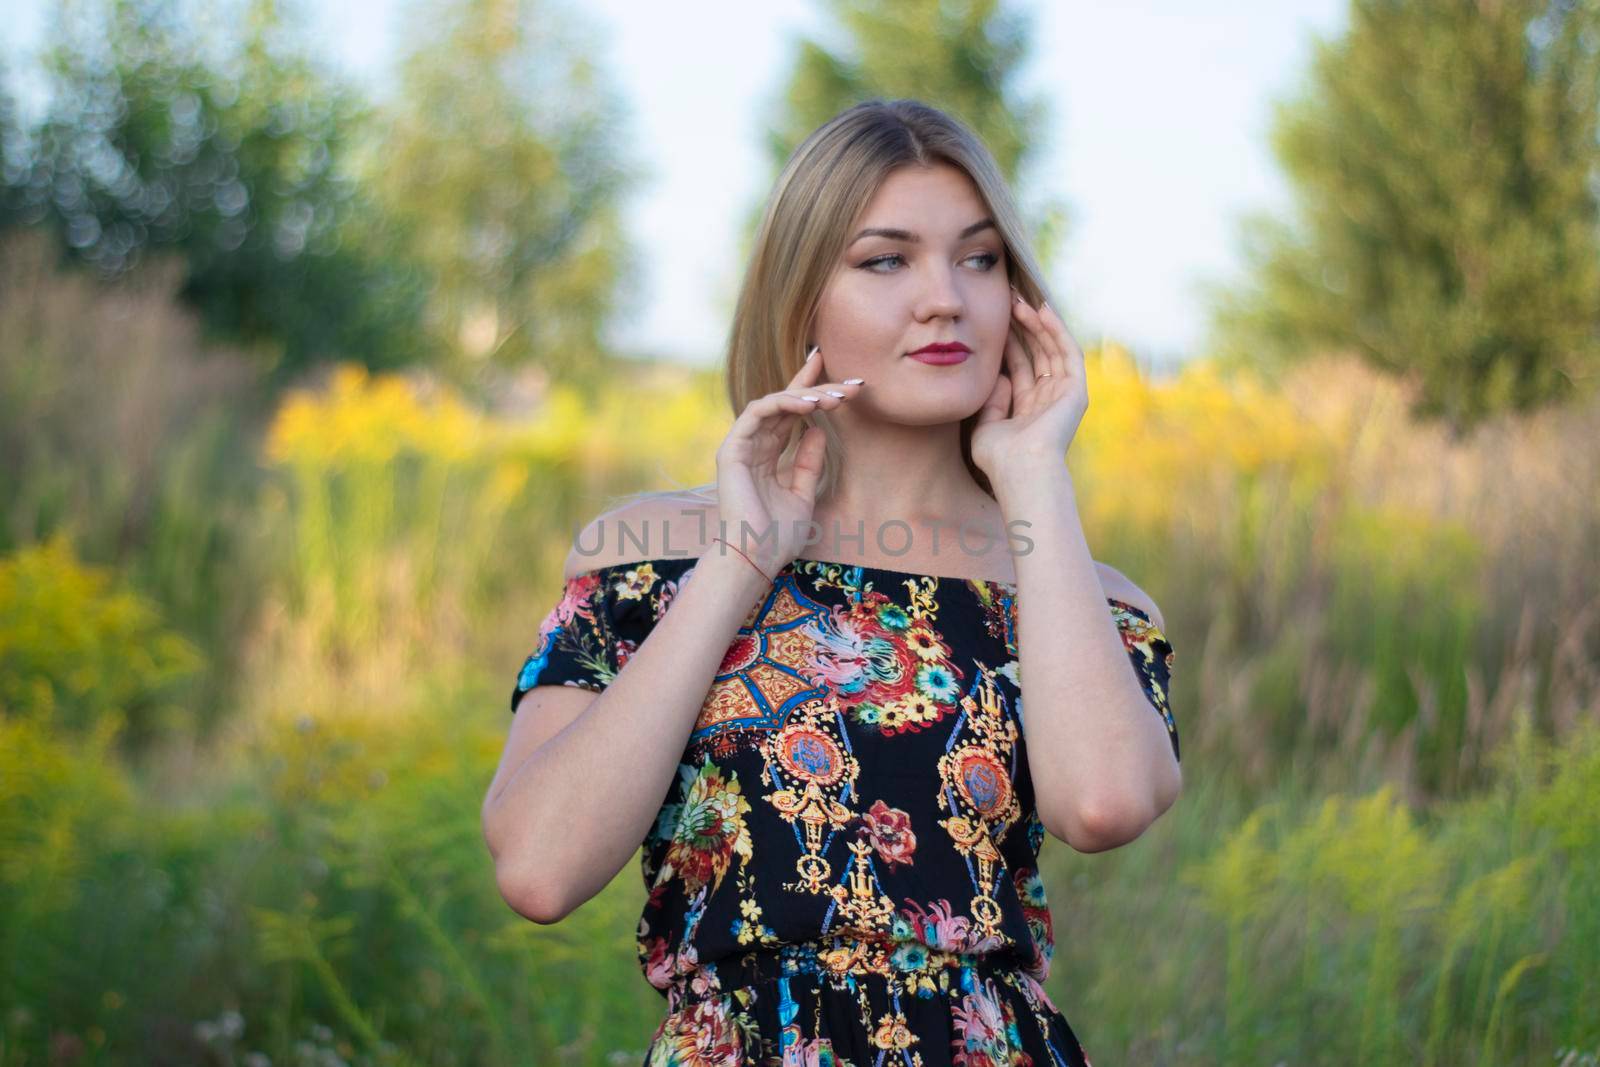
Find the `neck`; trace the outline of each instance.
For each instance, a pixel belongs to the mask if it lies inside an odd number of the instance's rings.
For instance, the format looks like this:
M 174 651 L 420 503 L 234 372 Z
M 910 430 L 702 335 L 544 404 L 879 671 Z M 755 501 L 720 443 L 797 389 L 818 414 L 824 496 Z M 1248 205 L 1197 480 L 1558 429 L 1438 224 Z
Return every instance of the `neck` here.
M 818 499 L 812 515 L 821 533 L 815 551 L 828 558 L 837 558 L 839 540 L 864 533 L 865 543 L 851 541 L 850 555 L 876 555 L 880 537 L 884 545 L 898 547 L 910 540 L 920 549 L 931 549 L 934 526 L 953 527 L 965 522 L 1001 528 L 999 507 L 968 470 L 961 453 L 959 423 L 913 426 L 889 423 L 851 424 L 835 419 L 846 453 L 829 494 Z M 949 543 L 955 531 L 941 530 L 940 543 Z

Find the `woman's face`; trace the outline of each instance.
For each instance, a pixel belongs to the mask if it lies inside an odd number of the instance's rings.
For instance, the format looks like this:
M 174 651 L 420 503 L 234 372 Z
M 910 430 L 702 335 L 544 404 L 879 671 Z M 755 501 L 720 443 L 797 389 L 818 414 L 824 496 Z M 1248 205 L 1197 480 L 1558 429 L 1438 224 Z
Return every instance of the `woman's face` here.
M 863 409 L 891 421 L 919 425 L 958 421 L 977 411 L 995 386 L 1012 320 L 1010 287 L 1005 247 L 972 180 L 958 167 L 942 163 L 933 167 L 904 167 L 889 174 L 850 231 L 849 241 L 823 293 L 811 337 L 822 350 L 826 376 L 833 381 L 859 376 L 868 383 L 846 411 Z M 960 363 L 937 365 L 912 359 L 910 353 L 934 342 L 961 342 L 971 351 Z

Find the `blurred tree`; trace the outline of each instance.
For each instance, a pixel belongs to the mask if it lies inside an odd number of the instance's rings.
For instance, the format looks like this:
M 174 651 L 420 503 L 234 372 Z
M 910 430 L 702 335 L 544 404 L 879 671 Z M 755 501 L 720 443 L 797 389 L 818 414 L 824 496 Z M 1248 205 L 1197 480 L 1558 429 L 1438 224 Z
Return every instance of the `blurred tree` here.
M 26 164 L 27 154 L 26 133 L 23 120 L 18 112 L 16 100 L 10 90 L 8 57 L 0 51 L 0 233 L 17 223 L 18 204 L 14 189 Z
M 826 0 L 839 31 L 837 48 L 804 37 L 766 137 L 771 183 L 794 150 L 809 133 L 840 112 L 869 98 L 913 98 L 952 113 L 981 136 L 1030 215 L 1038 260 L 1047 271 L 1056 263 L 1070 221 L 1064 203 L 1052 197 L 1029 203 L 1028 170 L 1045 144 L 1038 131 L 1048 128 L 1048 106 L 1041 98 L 1020 99 L 1013 84 L 1028 51 L 1031 29 L 1025 15 L 999 13 L 997 0 Z M 746 255 L 765 203 L 755 203 L 745 217 L 742 238 Z
M 341 169 L 350 135 L 368 116 L 365 104 L 312 60 L 273 0 L 247 0 L 231 9 L 188 6 L 176 0 L 73 0 L 56 8 L 43 63 L 53 90 L 26 173 L 6 176 L 23 224 L 44 224 L 57 233 L 65 253 L 109 278 L 124 274 L 156 248 L 176 249 L 189 264 L 181 297 L 200 311 L 209 337 L 249 345 L 273 380 L 282 382 L 310 364 L 341 359 L 387 368 L 426 359 L 428 353 L 417 326 L 427 278 L 398 256 L 375 207 Z M 207 40 L 201 28 L 226 27 Z
M 427 312 L 429 331 L 463 381 L 530 364 L 574 381 L 598 379 L 609 361 L 601 330 L 621 305 L 638 265 L 622 234 L 620 198 L 637 175 L 619 159 L 623 117 L 620 103 L 593 63 L 598 46 L 569 14 L 542 0 L 414 0 L 405 12 L 398 98 L 388 110 L 379 137 L 368 143 L 363 172 L 377 198 L 436 281 Z
M 1354 0 L 1344 38 L 1320 43 L 1305 94 L 1277 108 L 1272 144 L 1297 193 L 1297 225 L 1251 215 L 1244 224 L 1250 277 L 1240 287 L 1212 286 L 1214 350 L 1223 361 L 1266 370 L 1325 348 L 1351 349 L 1372 364 L 1411 381 L 1415 414 L 1442 418 L 1457 436 L 1489 414 L 1565 399 L 1594 387 L 1600 356 L 1600 7 L 1598 0 L 1492 0 L 1445 4 L 1403 0 Z

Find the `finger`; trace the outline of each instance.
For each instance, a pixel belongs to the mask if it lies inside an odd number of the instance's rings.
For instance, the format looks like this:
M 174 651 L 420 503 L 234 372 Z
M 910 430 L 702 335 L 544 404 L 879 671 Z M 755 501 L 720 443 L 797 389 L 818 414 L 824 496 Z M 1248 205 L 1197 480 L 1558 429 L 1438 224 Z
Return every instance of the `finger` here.
M 787 391 L 799 393 L 809 392 L 816 396 L 818 390 L 845 392 L 847 398 L 854 395 L 864 383 L 861 379 L 852 379 L 841 381 L 825 380 L 826 368 L 820 347 L 813 346 L 811 358 L 804 360 L 796 373 L 785 388 Z
M 784 416 L 802 417 L 813 411 L 819 402 L 806 401 L 799 395 L 786 392 L 776 392 L 759 397 L 749 403 L 736 420 L 730 432 L 730 439 L 752 440 L 766 432 L 770 433 L 782 422 L 786 422 L 791 430 L 794 419 L 779 419 Z
M 786 446 L 798 420 L 818 409 L 832 409 L 855 395 L 862 385 L 861 381 L 841 382 L 821 381 L 822 363 L 820 349 L 816 349 L 811 359 L 805 361 L 790 382 L 790 387 L 752 400 L 736 419 L 730 438 L 747 442 L 774 443 L 781 449 Z
M 813 387 L 819 382 L 822 371 L 822 360 L 819 346 L 813 346 L 808 351 L 809 358 L 803 359 L 800 366 L 782 391 L 788 395 L 802 399 L 806 403 L 814 407 L 823 406 L 823 395 Z M 792 423 L 785 427 L 784 441 L 787 441 L 788 433 L 792 428 Z
M 770 394 L 765 399 L 772 400 L 782 414 L 769 416 L 759 429 L 752 432 L 752 436 L 760 436 L 770 441 L 779 452 L 787 447 L 796 425 L 804 420 L 805 416 L 819 409 L 832 410 L 855 395 L 861 383 L 820 382 L 808 387 L 800 387 Z M 814 357 L 813 364 L 820 361 Z
M 1030 352 L 1034 355 L 1033 367 L 1036 379 L 1047 373 L 1058 380 L 1064 378 L 1068 371 L 1068 356 L 1063 337 L 1064 331 L 1057 332 L 1047 320 L 1043 306 L 1036 308 L 1024 299 L 1014 302 L 1016 317 L 1022 325 Z
M 1036 376 L 1047 372 L 1057 378 L 1064 378 L 1067 368 L 1065 355 L 1062 349 L 1062 343 L 1045 325 L 1038 310 L 1024 300 L 1014 302 L 1015 317 L 1023 326 L 1030 351 L 1034 353 L 1033 368 Z
M 790 474 L 790 489 L 800 498 L 814 503 L 821 476 L 826 447 L 826 436 L 821 427 L 812 426 L 807 428 L 801 437 Z
M 1064 321 L 1048 303 L 1042 305 L 1038 312 L 1041 323 L 1056 342 L 1061 371 L 1070 377 L 1077 373 L 1082 374 L 1084 362 L 1084 353 Z
M 1009 332 L 1003 352 L 1004 359 L 1013 390 L 1025 391 L 1031 388 L 1034 381 L 1033 360 L 1023 340 L 1020 325 Z
M 800 367 L 788 384 L 787 388 L 802 388 L 807 387 L 821 380 L 823 361 L 819 347 L 813 345 L 811 351 L 813 353 L 809 359 L 803 359 Z
M 822 380 L 806 384 L 796 384 L 785 390 L 787 394 L 801 398 L 821 409 L 832 410 L 858 393 L 864 382 L 859 379 L 851 379 L 843 382 Z M 817 362 L 820 356 L 811 362 Z

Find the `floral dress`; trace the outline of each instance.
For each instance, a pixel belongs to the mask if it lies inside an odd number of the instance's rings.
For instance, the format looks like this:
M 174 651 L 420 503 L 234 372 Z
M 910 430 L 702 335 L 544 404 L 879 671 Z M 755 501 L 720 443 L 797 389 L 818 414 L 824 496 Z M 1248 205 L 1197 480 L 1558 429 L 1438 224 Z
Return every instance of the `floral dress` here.
M 1036 857 L 1045 836 L 1028 771 L 1016 635 L 1016 585 L 797 558 L 780 572 L 722 659 L 641 853 L 646 898 L 637 930 L 637 958 L 647 980 L 666 997 L 667 1012 L 648 1045 L 646 1065 L 820 1067 L 1089 1066 L 1088 1056 L 1044 988 L 1053 950 L 1052 921 Z M 566 685 L 602 691 L 625 665 L 694 574 L 696 559 L 687 555 L 612 565 L 571 577 L 517 678 L 511 708 L 535 685 Z M 1173 651 L 1157 626 L 1136 606 L 1107 598 L 1130 660 L 1178 755 L 1178 735 L 1166 697 Z

